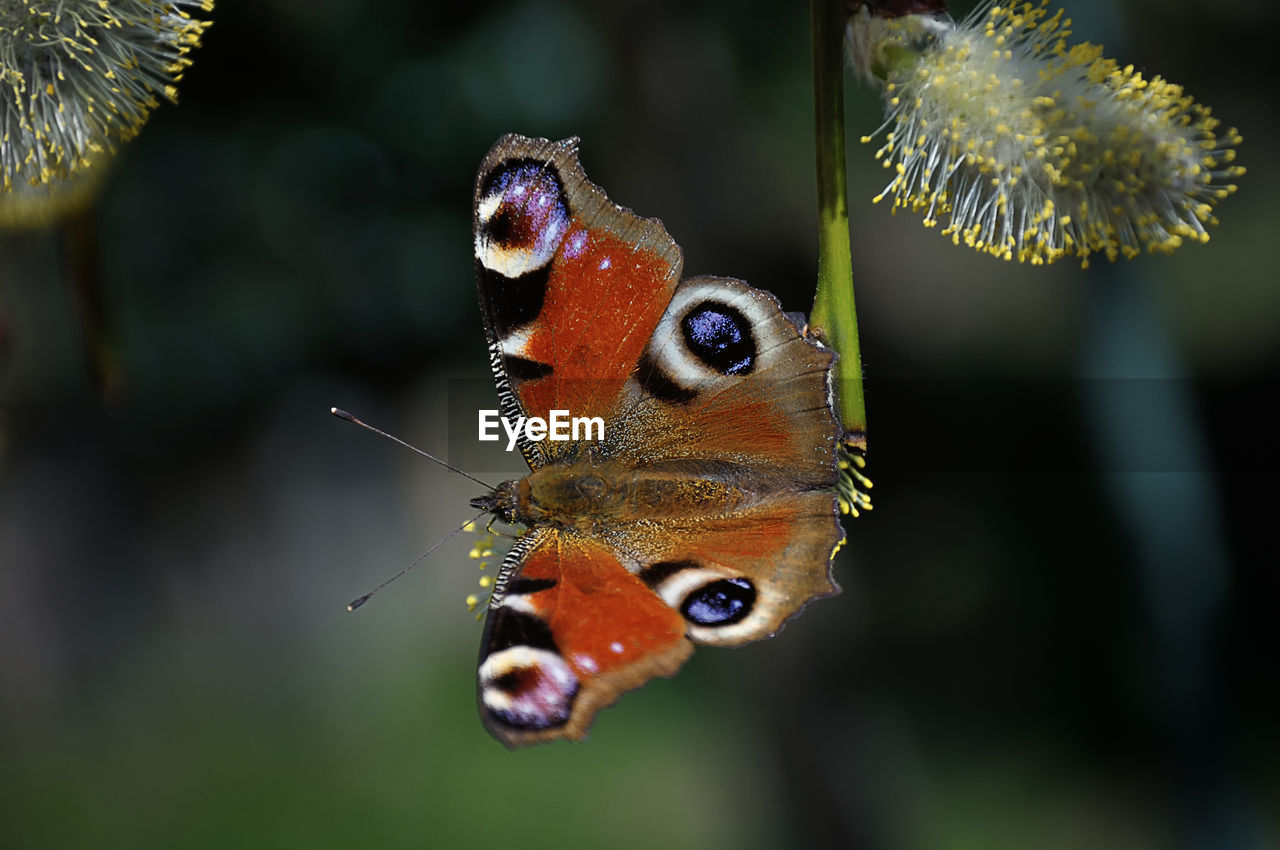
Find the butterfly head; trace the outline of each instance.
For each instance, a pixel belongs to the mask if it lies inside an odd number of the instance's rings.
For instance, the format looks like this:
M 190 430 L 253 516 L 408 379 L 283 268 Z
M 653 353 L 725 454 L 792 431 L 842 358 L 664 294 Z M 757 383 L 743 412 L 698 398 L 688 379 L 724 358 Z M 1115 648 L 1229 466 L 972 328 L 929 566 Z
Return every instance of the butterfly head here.
M 518 482 L 513 480 L 503 482 L 490 492 L 483 495 L 472 498 L 469 503 L 472 508 L 484 511 L 493 515 L 504 522 L 513 523 L 516 503 L 515 493 Z

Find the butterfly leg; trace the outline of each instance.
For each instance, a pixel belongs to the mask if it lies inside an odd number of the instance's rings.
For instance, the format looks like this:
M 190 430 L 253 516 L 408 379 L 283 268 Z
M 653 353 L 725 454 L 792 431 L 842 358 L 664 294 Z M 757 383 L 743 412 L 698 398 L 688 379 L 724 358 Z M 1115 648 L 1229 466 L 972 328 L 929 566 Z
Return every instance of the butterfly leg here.
M 517 540 L 523 535 L 517 534 L 513 534 L 500 530 L 494 530 L 494 524 L 500 520 L 497 516 L 491 516 L 486 526 L 486 533 L 498 537 L 510 540 Z

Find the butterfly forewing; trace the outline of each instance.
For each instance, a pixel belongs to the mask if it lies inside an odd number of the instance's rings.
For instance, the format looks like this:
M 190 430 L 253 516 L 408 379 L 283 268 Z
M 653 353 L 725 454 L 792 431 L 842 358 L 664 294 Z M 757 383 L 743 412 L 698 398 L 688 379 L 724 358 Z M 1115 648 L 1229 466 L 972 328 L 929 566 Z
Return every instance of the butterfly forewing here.
M 520 415 L 547 418 L 552 409 L 568 410 L 580 417 L 608 416 L 675 290 L 681 265 L 681 253 L 657 219 L 642 219 L 610 202 L 603 192 L 588 181 L 576 157 L 576 139 L 553 143 L 510 135 L 499 142 L 484 161 L 477 180 L 475 202 L 475 240 L 479 294 L 498 386 L 509 395 L 503 406 Z M 520 447 L 532 465 L 559 447 L 552 444 L 533 445 L 525 441 Z
M 519 569 L 505 587 L 500 605 L 491 611 L 485 629 L 479 673 L 479 705 L 487 729 L 506 744 L 515 746 L 556 738 L 584 738 L 596 711 L 612 703 L 621 692 L 634 688 L 656 676 L 673 674 L 693 651 L 681 616 L 625 568 L 605 543 L 546 529 L 533 532 L 519 546 Z

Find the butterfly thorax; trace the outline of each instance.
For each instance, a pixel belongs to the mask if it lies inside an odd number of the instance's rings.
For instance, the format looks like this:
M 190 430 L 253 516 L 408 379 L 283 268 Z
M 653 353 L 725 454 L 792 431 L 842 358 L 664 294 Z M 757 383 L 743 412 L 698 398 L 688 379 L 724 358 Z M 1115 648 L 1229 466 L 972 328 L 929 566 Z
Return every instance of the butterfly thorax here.
M 524 478 L 502 482 L 493 493 L 472 501 L 473 506 L 489 511 L 505 522 L 533 527 L 550 526 L 588 531 L 597 524 L 657 520 L 673 517 L 721 516 L 759 500 L 731 475 L 695 477 L 680 469 L 647 469 L 617 462 L 578 462 L 570 465 L 550 465 L 537 469 Z

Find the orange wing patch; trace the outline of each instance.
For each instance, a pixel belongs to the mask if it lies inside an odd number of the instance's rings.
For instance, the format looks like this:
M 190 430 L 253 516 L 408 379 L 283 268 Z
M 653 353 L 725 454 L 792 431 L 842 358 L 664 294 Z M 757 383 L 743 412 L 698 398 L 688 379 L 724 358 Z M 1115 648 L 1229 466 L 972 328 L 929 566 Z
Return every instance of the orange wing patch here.
M 633 244 L 602 228 L 590 229 L 576 216 L 553 262 L 542 310 L 523 350 L 523 357 L 553 366 L 552 374 L 522 383 L 517 392 L 528 415 L 546 417 L 551 409 L 567 409 L 575 416 L 608 416 L 674 291 L 680 264 L 652 247 Z

